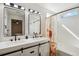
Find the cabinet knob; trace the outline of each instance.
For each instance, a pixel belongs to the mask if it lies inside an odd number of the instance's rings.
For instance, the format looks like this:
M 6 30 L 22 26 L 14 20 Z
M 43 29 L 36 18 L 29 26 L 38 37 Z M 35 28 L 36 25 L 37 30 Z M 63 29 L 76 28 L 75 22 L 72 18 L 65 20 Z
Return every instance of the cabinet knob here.
M 30 52 L 31 54 L 35 52 L 33 51 Z
M 39 53 L 39 56 L 41 56 L 41 53 Z
M 23 53 L 23 48 L 21 48 L 21 53 Z

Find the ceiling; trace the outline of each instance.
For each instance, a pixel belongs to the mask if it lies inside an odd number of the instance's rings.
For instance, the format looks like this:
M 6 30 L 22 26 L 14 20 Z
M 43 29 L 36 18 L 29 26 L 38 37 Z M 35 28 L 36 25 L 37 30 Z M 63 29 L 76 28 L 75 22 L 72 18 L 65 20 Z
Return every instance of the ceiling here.
M 79 6 L 79 3 L 15 3 L 17 4 L 27 8 L 31 8 L 39 11 L 43 11 L 47 10 L 52 11 L 50 13 L 52 13 L 53 10 L 53 12 L 57 13 L 62 11 L 65 10 L 75 7 Z M 41 10 L 44 9 L 46 10 Z
M 38 5 L 42 7 L 55 12 L 59 12 L 65 10 L 78 6 L 79 6 L 79 4 L 77 3 L 35 3 Z

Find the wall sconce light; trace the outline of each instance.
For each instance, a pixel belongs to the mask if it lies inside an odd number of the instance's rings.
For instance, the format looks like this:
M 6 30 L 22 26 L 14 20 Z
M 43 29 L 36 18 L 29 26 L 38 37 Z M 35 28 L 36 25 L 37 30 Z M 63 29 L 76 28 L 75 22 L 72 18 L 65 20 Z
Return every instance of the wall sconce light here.
M 39 14 L 41 14 L 40 12 Z
M 38 12 L 37 12 L 37 14 L 42 14 Z
M 9 6 L 14 7 L 14 4 L 12 3 L 9 4 L 11 5 Z
M 4 3 L 4 5 L 17 8 L 20 9 L 25 10 L 25 8 L 21 6 L 17 5 L 16 5 L 13 3 Z
M 39 12 L 36 13 L 39 14 Z
M 31 9 L 27 10 L 30 12 L 34 12 L 35 11 Z
M 4 3 L 4 5 L 6 5 L 10 6 L 10 3 Z
M 20 8 L 24 10 L 24 7 L 22 7 Z
M 18 6 L 16 5 L 13 6 L 16 8 L 18 8 Z
M 18 9 L 21 9 L 21 6 L 18 6 Z
M 28 9 L 29 12 L 37 14 L 41 14 L 39 12 L 31 9 Z
M 38 12 L 37 11 L 33 12 L 37 14 Z
M 33 13 L 35 13 L 35 10 L 33 10 Z

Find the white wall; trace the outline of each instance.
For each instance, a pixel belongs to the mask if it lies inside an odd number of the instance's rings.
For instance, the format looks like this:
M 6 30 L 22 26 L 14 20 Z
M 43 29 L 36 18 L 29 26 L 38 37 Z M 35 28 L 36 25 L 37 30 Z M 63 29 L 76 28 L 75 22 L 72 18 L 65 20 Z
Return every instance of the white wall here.
M 0 41 L 2 36 L 3 38 L 3 12 L 4 10 L 3 9 L 4 7 L 2 3 L 0 3 Z
M 69 12 L 69 11 L 65 13 L 60 14 L 55 17 L 57 17 L 56 21 L 57 19 L 57 25 L 56 23 L 57 27 L 57 39 L 56 40 L 57 44 L 57 48 L 62 51 L 63 51 L 72 55 L 79 55 L 79 37 L 78 39 L 79 35 L 79 26 L 78 28 L 79 23 L 79 9 L 76 9 L 76 10 L 78 13 L 78 15 L 76 16 L 70 17 L 62 18 L 62 16 Z M 64 27 L 62 26 L 64 23 Z M 72 31 L 72 32 L 71 33 L 71 31 Z M 73 33 L 75 34 L 72 34 Z

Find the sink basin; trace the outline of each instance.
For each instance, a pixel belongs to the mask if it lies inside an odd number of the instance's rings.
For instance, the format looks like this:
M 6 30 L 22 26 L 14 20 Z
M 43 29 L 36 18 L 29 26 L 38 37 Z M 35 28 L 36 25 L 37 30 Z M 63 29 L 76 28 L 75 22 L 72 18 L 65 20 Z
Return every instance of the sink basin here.
M 13 41 L 1 42 L 0 45 L 0 49 L 8 48 L 16 46 L 18 46 L 26 44 L 38 44 L 40 41 L 40 43 L 43 42 L 48 41 L 44 39 L 46 38 L 30 38 L 28 39 L 24 39 Z
M 8 43 L 10 42 L 1 42 L 0 45 L 0 50 L 1 48 L 5 48 L 9 47 Z
M 10 47 L 15 46 L 26 44 L 29 44 L 35 42 L 35 39 L 34 41 L 32 37 L 31 39 L 23 39 L 14 41 L 10 41 L 9 44 Z

